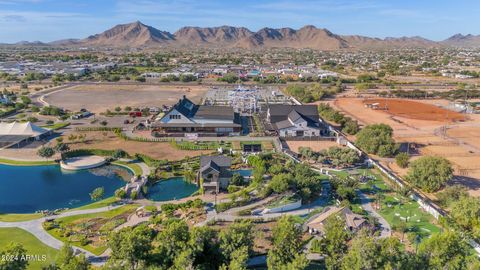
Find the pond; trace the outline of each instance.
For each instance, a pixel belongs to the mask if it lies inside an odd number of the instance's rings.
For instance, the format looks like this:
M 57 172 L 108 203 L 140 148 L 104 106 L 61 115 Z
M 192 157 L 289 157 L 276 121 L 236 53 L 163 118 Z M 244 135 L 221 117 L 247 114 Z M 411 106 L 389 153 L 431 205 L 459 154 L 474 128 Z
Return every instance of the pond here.
M 186 182 L 183 177 L 175 177 L 164 180 L 158 181 L 148 188 L 147 199 L 155 201 L 166 201 L 170 200 L 181 199 L 190 196 L 198 190 L 197 185 L 190 183 Z
M 94 169 L 78 171 L 64 171 L 58 165 L 44 166 L 16 166 L 0 165 L 0 213 L 32 213 L 39 210 L 53 210 L 61 208 L 73 208 L 85 205 L 92 202 L 89 194 L 96 188 L 103 187 L 105 191 L 105 197 L 113 196 L 115 190 L 125 185 L 124 179 L 129 179 L 131 176 L 130 172 L 123 168 L 116 166 L 109 165 Z
M 237 173 L 244 177 L 251 177 L 252 175 L 252 170 L 250 169 L 238 169 L 240 170 L 236 170 L 232 171 L 232 175 L 233 174 Z

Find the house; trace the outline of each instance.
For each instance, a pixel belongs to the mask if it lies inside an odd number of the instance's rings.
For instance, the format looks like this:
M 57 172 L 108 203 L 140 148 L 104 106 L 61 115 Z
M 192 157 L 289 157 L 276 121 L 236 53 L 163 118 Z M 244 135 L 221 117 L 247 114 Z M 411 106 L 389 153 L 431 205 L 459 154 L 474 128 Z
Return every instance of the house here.
M 309 222 L 307 224 L 307 229 L 310 234 L 324 233 L 324 226 L 326 221 L 329 217 L 333 215 L 337 215 L 345 220 L 345 229 L 351 232 L 356 232 L 362 228 L 370 226 L 367 221 L 363 216 L 354 213 L 347 207 L 338 207 L 332 206 L 334 207 L 328 207 L 320 214 Z
M 152 134 L 159 136 L 183 136 L 187 133 L 199 133 L 211 136 L 224 136 L 240 134 L 241 129 L 240 118 L 238 113 L 235 113 L 232 107 L 222 106 L 217 106 L 197 105 L 195 104 L 184 96 L 183 98 L 167 112 L 159 120 L 152 124 L 153 131 Z
M 230 169 L 231 165 L 231 158 L 226 156 L 220 155 L 215 156 L 200 156 L 200 168 L 197 177 L 197 183 L 202 185 L 205 192 L 209 192 L 207 191 L 218 193 L 221 189 L 225 190 L 228 186 L 232 177 L 232 173 Z
M 273 129 L 277 132 L 280 137 L 306 137 L 319 136 L 322 134 L 327 133 L 325 125 L 320 122 L 318 110 L 316 105 L 287 105 L 276 104 L 268 106 L 267 119 L 270 123 Z

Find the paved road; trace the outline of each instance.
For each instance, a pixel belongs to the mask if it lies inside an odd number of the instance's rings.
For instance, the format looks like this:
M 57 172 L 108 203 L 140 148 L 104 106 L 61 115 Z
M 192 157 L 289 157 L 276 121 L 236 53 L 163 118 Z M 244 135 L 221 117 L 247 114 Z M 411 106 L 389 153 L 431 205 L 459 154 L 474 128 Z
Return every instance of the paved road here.
M 371 200 L 363 193 L 359 191 L 357 191 L 357 193 L 360 199 L 361 204 L 363 209 L 368 212 L 368 214 L 376 218 L 380 224 L 380 234 L 379 238 L 386 238 L 391 236 L 391 228 L 389 224 L 373 207 L 370 202 Z

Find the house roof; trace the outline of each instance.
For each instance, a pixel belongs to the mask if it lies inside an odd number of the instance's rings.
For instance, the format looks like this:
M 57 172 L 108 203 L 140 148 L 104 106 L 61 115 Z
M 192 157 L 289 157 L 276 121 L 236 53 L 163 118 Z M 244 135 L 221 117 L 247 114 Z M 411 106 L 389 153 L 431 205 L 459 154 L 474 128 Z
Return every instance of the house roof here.
M 316 118 L 318 119 L 319 115 L 318 110 L 316 105 L 291 105 L 277 104 L 273 104 L 268 106 L 268 108 L 270 116 L 282 116 L 286 117 L 292 110 L 294 110 L 301 114 L 305 116 Z
M 201 156 L 200 159 L 200 173 L 210 172 L 212 170 L 218 172 L 220 177 L 231 177 L 232 175 L 230 170 L 231 162 L 231 158 L 226 156 L 220 155 L 216 155 L 218 156 Z
M 234 112 L 232 107 L 224 106 L 199 106 L 198 110 L 197 111 L 194 116 L 195 119 L 210 119 L 229 120 L 234 120 Z
M 238 113 L 235 113 L 232 107 L 224 106 L 216 106 L 196 105 L 184 96 L 179 102 L 172 107 L 169 111 L 175 110 L 192 121 L 192 123 L 174 123 L 158 121 L 152 125 L 155 127 L 241 127 Z M 167 113 L 161 118 L 167 117 L 168 113 Z M 195 123 L 196 119 L 200 123 Z
M 368 221 L 362 216 L 354 213 L 347 207 L 329 207 L 323 212 L 315 218 L 308 223 L 308 227 L 313 228 L 319 231 L 323 231 L 323 228 L 325 220 L 332 215 L 336 214 L 340 214 L 341 216 L 345 218 L 345 222 L 347 227 L 352 228 L 358 228 Z
M 46 133 L 50 131 L 49 130 L 44 128 L 39 127 L 35 125 L 30 122 L 21 123 L 19 122 L 11 122 L 13 123 L 0 122 L 0 135 L 7 135 L 38 136 Z
M 270 122 L 278 129 L 292 127 L 294 122 L 301 118 L 307 121 L 308 126 L 314 127 L 318 127 L 319 121 L 319 115 L 318 110 L 316 105 L 289 105 L 273 104 L 268 107 L 268 113 L 270 118 Z
M 350 209 L 345 207 L 345 208 L 342 209 L 342 214 L 345 218 L 346 224 L 348 227 L 357 228 L 358 228 L 363 224 L 367 222 L 367 221 L 363 216 L 353 213 Z
M 316 229 L 323 228 L 323 224 L 325 220 L 333 214 L 335 214 L 339 212 L 339 211 L 343 209 L 341 208 L 333 206 L 332 207 L 328 207 L 320 214 L 315 218 L 308 223 L 307 225 Z
M 217 155 L 213 156 L 201 156 L 200 159 L 200 167 L 202 168 L 208 165 L 213 161 L 217 166 L 222 167 L 230 167 L 231 165 L 231 158 L 227 156 L 221 155 Z
M 183 98 L 179 100 L 179 102 L 172 107 L 172 111 L 174 109 L 186 117 L 190 118 L 194 116 L 197 111 L 199 106 L 194 104 L 194 103 L 184 96 L 183 97 Z

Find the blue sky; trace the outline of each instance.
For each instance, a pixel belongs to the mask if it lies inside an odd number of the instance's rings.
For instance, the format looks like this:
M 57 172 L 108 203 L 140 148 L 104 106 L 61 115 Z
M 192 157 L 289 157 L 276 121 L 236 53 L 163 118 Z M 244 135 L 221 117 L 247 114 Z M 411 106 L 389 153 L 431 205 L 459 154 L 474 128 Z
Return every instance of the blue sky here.
M 138 20 L 162 30 L 173 32 L 183 26 L 216 26 L 223 25 L 244 26 L 254 31 L 266 26 L 271 27 L 286 27 L 299 28 L 306 24 L 328 29 L 337 34 L 357 34 L 383 38 L 387 36 L 413 36 L 418 35 L 435 40 L 442 40 L 456 33 L 465 33 L 480 34 L 480 0 L 459 0 L 455 1 L 441 0 L 244 0 L 240 1 L 228 0 L 77 0 L 0 0 L 0 43 L 24 40 L 32 40 L 50 41 L 67 38 L 83 38 L 89 35 L 103 31 L 117 24 L 130 22 Z

